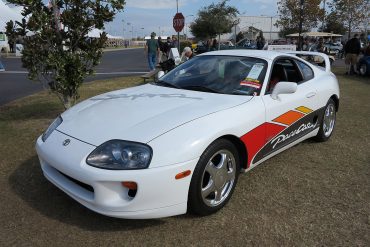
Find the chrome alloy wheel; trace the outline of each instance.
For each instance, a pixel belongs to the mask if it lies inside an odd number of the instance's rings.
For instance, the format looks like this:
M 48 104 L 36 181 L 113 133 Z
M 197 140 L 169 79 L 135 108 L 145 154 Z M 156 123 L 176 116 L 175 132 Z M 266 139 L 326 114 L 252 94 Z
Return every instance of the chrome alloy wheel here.
M 329 104 L 325 110 L 325 112 L 323 122 L 323 127 L 324 135 L 329 138 L 334 128 L 336 115 L 335 117 L 335 107 L 332 103 L 330 104 Z
M 209 206 L 212 207 L 218 206 L 226 200 L 232 190 L 236 177 L 236 162 L 235 158 L 233 154 L 227 150 L 220 150 L 211 157 L 206 166 L 202 176 L 201 191 L 201 195 L 204 203 Z

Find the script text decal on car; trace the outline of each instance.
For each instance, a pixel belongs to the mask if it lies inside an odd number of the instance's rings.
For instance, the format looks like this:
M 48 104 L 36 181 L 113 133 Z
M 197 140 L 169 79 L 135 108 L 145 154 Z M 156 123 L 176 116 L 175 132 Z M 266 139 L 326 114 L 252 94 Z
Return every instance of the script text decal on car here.
M 273 152 L 299 139 L 320 126 L 318 124 L 321 120 L 324 108 L 314 111 L 304 106 L 300 106 L 281 115 L 269 122 L 264 123 L 254 129 L 240 138 L 246 145 L 248 152 L 248 162 L 247 167 L 259 161 Z

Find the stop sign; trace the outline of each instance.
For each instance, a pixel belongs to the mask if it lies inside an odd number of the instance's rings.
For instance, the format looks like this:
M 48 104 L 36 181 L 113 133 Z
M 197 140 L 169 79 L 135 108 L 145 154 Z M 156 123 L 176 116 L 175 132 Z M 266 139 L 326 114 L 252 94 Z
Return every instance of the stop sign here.
M 185 23 L 185 18 L 182 13 L 178 13 L 174 16 L 173 21 L 173 26 L 176 32 L 181 32 L 183 30 Z

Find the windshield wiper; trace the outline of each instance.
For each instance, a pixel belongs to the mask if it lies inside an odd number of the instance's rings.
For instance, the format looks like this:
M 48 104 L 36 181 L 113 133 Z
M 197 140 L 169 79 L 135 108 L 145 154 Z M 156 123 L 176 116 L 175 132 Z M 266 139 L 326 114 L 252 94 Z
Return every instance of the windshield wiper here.
M 153 84 L 166 87 L 176 88 L 179 89 L 181 88 L 173 84 L 163 81 L 158 81 Z
M 208 92 L 222 94 L 222 93 L 210 88 L 204 86 L 194 85 L 189 85 L 191 86 L 186 86 L 182 88 L 184 89 L 195 90 L 197 91 Z

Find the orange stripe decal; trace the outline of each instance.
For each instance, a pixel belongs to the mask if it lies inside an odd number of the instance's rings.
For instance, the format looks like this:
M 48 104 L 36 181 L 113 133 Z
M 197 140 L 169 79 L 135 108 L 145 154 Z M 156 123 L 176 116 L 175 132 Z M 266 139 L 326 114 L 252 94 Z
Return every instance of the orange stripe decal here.
M 295 122 L 299 119 L 306 115 L 300 112 L 295 111 L 291 111 L 293 110 L 287 112 L 273 120 L 275 122 L 282 123 L 280 124 L 290 125 Z
M 312 112 L 312 110 L 304 106 L 301 106 L 295 109 L 301 112 L 307 114 Z

